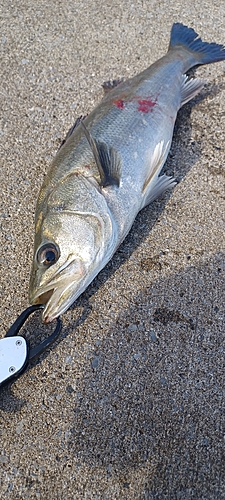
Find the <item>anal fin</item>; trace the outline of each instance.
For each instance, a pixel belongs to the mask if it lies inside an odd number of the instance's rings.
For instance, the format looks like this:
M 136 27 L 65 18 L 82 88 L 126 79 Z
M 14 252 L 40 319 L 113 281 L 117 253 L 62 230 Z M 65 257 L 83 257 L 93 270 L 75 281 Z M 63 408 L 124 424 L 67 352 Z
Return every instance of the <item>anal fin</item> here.
M 187 75 L 183 75 L 183 80 L 181 86 L 181 103 L 180 107 L 181 107 L 190 100 L 194 97 L 200 92 L 204 85 L 204 81 L 198 78 L 194 78 L 188 79 Z

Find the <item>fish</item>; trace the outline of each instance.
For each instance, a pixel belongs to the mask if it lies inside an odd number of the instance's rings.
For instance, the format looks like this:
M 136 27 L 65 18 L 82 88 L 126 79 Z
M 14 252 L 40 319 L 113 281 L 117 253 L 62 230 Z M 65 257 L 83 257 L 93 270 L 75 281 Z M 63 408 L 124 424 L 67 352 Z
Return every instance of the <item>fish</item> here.
M 49 323 L 67 310 L 84 291 L 100 271 L 109 261 L 130 230 L 138 212 L 167 190 L 176 186 L 176 180 L 161 173 L 171 145 L 174 126 L 178 110 L 201 91 L 204 82 L 198 78 L 189 78 L 186 73 L 193 67 L 225 60 L 225 46 L 214 43 L 204 42 L 194 30 L 178 22 L 172 25 L 168 52 L 141 73 L 125 81 L 113 83 L 112 88 L 108 85 L 107 91 L 101 101 L 88 116 L 78 118 L 60 147 L 45 178 L 38 197 L 35 218 L 35 232 L 34 251 L 29 290 L 30 304 L 44 304 L 42 319 L 44 323 Z

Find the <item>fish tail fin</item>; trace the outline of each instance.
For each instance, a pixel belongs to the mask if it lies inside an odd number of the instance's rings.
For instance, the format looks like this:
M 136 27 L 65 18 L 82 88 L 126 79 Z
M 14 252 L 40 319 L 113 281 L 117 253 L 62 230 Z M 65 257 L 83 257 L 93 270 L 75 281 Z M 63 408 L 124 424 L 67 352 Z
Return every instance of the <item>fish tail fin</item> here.
M 216 62 L 220 61 L 225 60 L 225 46 L 214 43 L 203 42 L 197 33 L 191 28 L 189 28 L 181 23 L 176 23 L 172 25 L 171 34 L 169 50 L 174 48 L 176 46 L 184 46 L 185 48 L 190 50 L 190 54 L 189 67 L 190 68 L 196 65 L 202 65 Z

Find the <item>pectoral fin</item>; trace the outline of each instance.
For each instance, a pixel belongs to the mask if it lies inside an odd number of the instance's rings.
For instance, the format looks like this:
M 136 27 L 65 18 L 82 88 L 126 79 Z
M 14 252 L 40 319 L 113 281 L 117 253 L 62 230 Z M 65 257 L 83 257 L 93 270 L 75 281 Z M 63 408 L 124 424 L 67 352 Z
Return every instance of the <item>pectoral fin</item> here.
M 110 186 L 110 185 L 119 187 L 121 175 L 121 158 L 119 154 L 112 146 L 108 146 L 105 142 L 98 140 L 92 137 L 92 136 L 82 121 L 79 123 L 82 127 L 86 138 L 87 139 L 92 150 L 99 173 L 102 187 Z

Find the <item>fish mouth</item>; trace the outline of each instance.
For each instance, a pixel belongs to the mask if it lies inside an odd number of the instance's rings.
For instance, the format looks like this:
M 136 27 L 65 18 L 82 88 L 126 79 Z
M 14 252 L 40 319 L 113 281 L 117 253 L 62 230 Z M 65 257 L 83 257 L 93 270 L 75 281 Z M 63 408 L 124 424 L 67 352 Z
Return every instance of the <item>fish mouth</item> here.
M 85 278 L 86 273 L 82 262 L 76 263 L 70 261 L 69 265 L 58 270 L 54 276 L 45 284 L 40 286 L 34 293 L 30 292 L 30 304 L 41 304 L 45 305 L 42 314 L 42 321 L 45 323 L 49 323 L 65 312 L 82 292 L 82 283 Z
M 31 299 L 32 304 L 41 304 L 45 305 L 42 314 L 42 321 L 45 323 L 49 323 L 51 322 L 66 311 L 74 301 L 80 294 L 79 290 L 76 294 L 77 286 L 75 281 L 66 285 L 64 284 L 60 285 L 62 286 L 57 285 L 54 289 L 51 285 L 51 289 L 41 292 L 41 291 L 33 297 L 32 301 Z
M 54 289 L 52 289 L 48 291 L 43 293 L 40 296 L 39 294 L 35 300 L 34 298 L 33 304 L 43 304 L 41 305 L 47 304 L 47 303 L 50 299 L 54 291 Z

